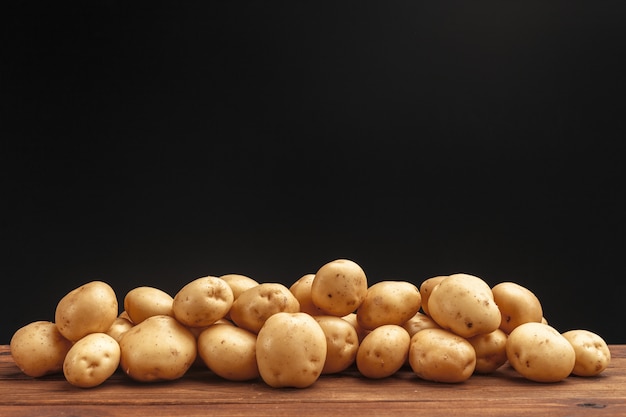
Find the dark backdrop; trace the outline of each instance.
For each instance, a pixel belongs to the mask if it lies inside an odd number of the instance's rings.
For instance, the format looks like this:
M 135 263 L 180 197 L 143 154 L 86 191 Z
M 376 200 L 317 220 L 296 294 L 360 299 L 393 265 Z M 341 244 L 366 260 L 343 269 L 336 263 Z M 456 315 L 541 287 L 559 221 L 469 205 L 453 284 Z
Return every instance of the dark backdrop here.
M 530 288 L 541 299 L 547 320 L 560 331 L 587 327 L 614 343 L 626 343 L 624 304 L 625 207 L 624 182 L 625 8 L 620 1 L 428 2 L 146 2 L 93 1 L 76 5 L 22 1 L 2 15 L 1 99 L 2 289 L 0 343 L 7 344 L 16 328 L 35 320 L 53 320 L 57 301 L 70 290 L 95 278 L 112 284 L 121 302 L 126 291 L 141 285 L 156 286 L 172 293 L 199 276 L 241 272 L 261 282 L 290 283 L 335 258 L 351 258 L 363 267 L 371 282 L 393 279 L 420 283 L 430 276 L 460 272 L 476 274 L 491 284 L 512 280 Z

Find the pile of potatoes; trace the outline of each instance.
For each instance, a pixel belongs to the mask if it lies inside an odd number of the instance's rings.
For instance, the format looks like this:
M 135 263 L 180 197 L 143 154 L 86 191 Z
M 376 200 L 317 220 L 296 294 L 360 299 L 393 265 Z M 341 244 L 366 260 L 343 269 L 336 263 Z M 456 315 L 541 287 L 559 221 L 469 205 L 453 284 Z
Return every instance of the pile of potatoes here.
M 427 278 L 419 287 L 405 281 L 382 281 L 369 285 L 363 269 L 352 260 L 338 259 L 321 266 L 315 274 L 304 275 L 289 287 L 276 283 L 260 283 L 249 277 L 235 274 L 200 277 L 188 283 L 172 296 L 157 288 L 145 286 L 134 288 L 125 295 L 121 315 L 115 290 L 103 281 L 91 281 L 71 291 L 58 302 L 53 321 L 37 321 L 18 329 L 10 341 L 11 353 L 18 367 L 32 378 L 62 371 L 69 384 L 85 388 L 99 386 L 119 369 L 134 380 L 147 382 L 179 379 L 193 366 L 206 367 L 222 378 L 234 381 L 261 379 L 271 387 L 309 387 L 322 375 L 341 372 L 353 366 L 366 378 L 378 379 L 390 376 L 404 367 L 409 368 L 421 379 L 446 383 L 461 383 L 476 373 L 488 375 L 507 363 L 526 379 L 541 382 L 557 382 L 571 375 L 592 376 L 603 372 L 610 363 L 610 350 L 600 335 L 581 329 L 560 333 L 547 323 L 539 299 L 528 289 L 512 282 L 502 282 L 492 287 L 479 277 L 462 273 Z

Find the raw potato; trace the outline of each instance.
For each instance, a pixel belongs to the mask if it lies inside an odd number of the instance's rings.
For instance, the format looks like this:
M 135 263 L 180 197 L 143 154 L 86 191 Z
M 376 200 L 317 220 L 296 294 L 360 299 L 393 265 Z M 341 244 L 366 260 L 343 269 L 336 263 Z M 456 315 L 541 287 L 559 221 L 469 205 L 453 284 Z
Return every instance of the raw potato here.
M 226 274 L 219 277 L 222 279 L 230 286 L 233 293 L 234 299 L 236 300 L 242 292 L 259 284 L 257 281 L 247 276 L 239 274 Z
M 530 322 L 519 325 L 509 334 L 506 345 L 507 358 L 512 367 L 525 378 L 537 382 L 557 382 L 563 380 L 571 374 L 575 364 L 576 356 L 575 351 L 570 342 L 555 329 L 547 324 Z
M 466 339 L 444 329 L 425 329 L 415 334 L 411 339 L 409 354 L 409 363 L 412 369 L 418 377 L 430 381 L 449 383 L 458 383 L 468 380 L 473 373 L 476 365 L 476 355 L 473 347 Z
M 345 259 L 337 259 L 322 266 L 316 273 L 311 288 L 311 295 L 313 303 L 327 314 L 342 317 L 357 310 L 366 296 L 368 287 L 367 278 L 363 270 L 358 264 L 353 261 Z
M 157 315 L 166 315 L 173 316 L 172 306 L 173 304 L 173 297 L 164 291 L 157 288 L 146 286 L 141 286 L 133 289 L 128 292 L 124 299 L 124 308 L 130 319 L 135 325 L 149 317 Z
M 585 377 L 598 375 L 606 369 L 610 363 L 611 359 L 611 354 L 608 346 L 602 337 L 595 333 L 587 330 L 579 329 L 566 331 L 563 335 L 570 343 L 574 348 L 576 360 L 572 374 Z
M 327 347 L 327 354 L 322 374 L 330 374 L 340 372 L 346 369 L 354 363 L 359 346 L 359 341 L 356 329 L 348 322 L 342 318 L 335 316 L 324 315 L 320 316 L 314 316 L 315 320 L 319 323 L 326 337 Z
M 124 334 L 120 342 L 121 354 L 120 365 L 123 371 L 134 380 L 146 382 L 164 380 L 173 380 L 182 377 L 194 362 L 197 354 L 196 338 L 188 329 L 171 316 L 163 315 L 159 316 L 153 316 L 136 325 Z
M 366 296 L 357 311 L 357 319 L 362 328 L 371 330 L 386 324 L 390 324 L 401 325 L 415 315 L 419 310 L 421 306 L 421 297 L 418 288 L 414 285 L 408 282 L 402 281 L 382 281 L 369 286 Z
M 129 319 L 119 316 L 105 333 L 112 337 L 119 342 L 123 334 L 128 330 L 134 326 L 134 325 Z
M 431 293 L 435 286 L 437 286 L 443 279 L 448 276 L 444 275 L 442 276 L 437 276 L 429 278 L 422 282 L 419 289 L 422 300 L 421 301 L 421 307 L 424 314 L 429 315 L 428 302 Z
M 475 373 L 486 374 L 493 372 L 502 366 L 507 361 L 506 348 L 507 334 L 499 328 L 490 333 L 478 335 L 467 339 L 474 348 L 476 355 L 476 360 Z
M 262 283 L 243 292 L 234 303 L 230 311 L 230 317 L 235 324 L 257 334 L 265 322 L 270 316 L 279 312 L 285 312 L 294 313 L 300 311 L 300 305 L 296 298 L 286 286 L 278 283 Z
M 198 337 L 198 355 L 210 370 L 225 379 L 233 381 L 242 381 L 254 379 L 259 377 L 259 373 L 256 358 L 256 334 L 242 328 L 227 324 L 214 324 L 203 330 Z
M 440 326 L 431 318 L 425 314 L 418 312 L 411 318 L 401 325 L 408 332 L 411 337 L 416 333 L 421 330 L 428 328 L 440 328 Z
M 66 379 L 70 384 L 83 388 L 89 388 L 97 386 L 101 384 L 105 381 L 115 372 L 119 365 L 120 361 L 120 348 L 118 342 L 112 337 L 104 333 L 92 333 L 77 341 L 68 352 L 65 358 L 63 368 L 64 375 Z
M 311 289 L 315 274 L 306 274 L 292 284 L 289 288 L 299 302 L 300 306 L 300 311 L 307 313 L 313 316 L 324 315 L 323 310 L 318 307 L 312 302 Z
M 264 382 L 273 388 L 284 387 L 305 388 L 315 383 L 318 379 L 324 366 L 327 352 L 326 336 L 318 322 L 310 315 L 299 312 L 295 313 L 279 312 L 268 318 L 259 332 L 257 338 L 256 356 L 260 374 Z
M 430 317 L 443 328 L 463 337 L 468 338 L 476 335 L 489 333 L 500 327 L 501 313 L 494 301 L 491 289 L 487 283 L 478 277 L 467 274 L 453 274 L 442 280 L 431 292 L 428 302 Z
M 62 372 L 64 357 L 72 346 L 72 342 L 63 337 L 54 323 L 47 321 L 35 321 L 24 326 L 17 330 L 13 335 L 10 342 L 10 349 L 13 359 L 20 370 L 25 374 L 32 377 L 39 377 L 50 374 L 58 373 Z
M 90 333 L 106 332 L 118 316 L 118 301 L 115 293 L 109 284 L 101 281 L 91 281 L 71 291 L 62 298 L 57 305 L 55 312 L 55 322 L 61 334 L 70 341 L 75 342 Z
M 342 317 L 341 318 L 346 321 L 354 327 L 357 333 L 358 338 L 359 342 L 360 343 L 364 338 L 370 331 L 370 330 L 362 328 L 359 324 L 357 318 L 357 314 L 355 313 L 351 313 L 347 315 Z
M 194 327 L 203 327 L 208 326 L 225 317 L 229 311 L 233 303 L 234 299 L 233 291 L 226 281 L 217 277 L 211 276 L 207 276 L 193 280 L 180 289 L 174 297 L 172 308 L 175 318 L 181 323 L 187 326 Z
M 392 375 L 400 369 L 406 362 L 410 344 L 410 337 L 407 331 L 400 326 L 391 324 L 380 326 L 370 332 L 363 340 L 360 345 L 357 353 L 356 362 L 357 368 L 362 375 L 368 378 L 375 379 L 385 378 Z
M 541 322 L 543 317 L 543 310 L 540 302 L 533 292 L 526 288 L 516 283 L 510 282 L 502 282 L 492 287 L 492 293 L 495 301 L 501 313 L 501 319 L 500 328 L 508 335 L 513 329 L 521 324 L 528 322 Z

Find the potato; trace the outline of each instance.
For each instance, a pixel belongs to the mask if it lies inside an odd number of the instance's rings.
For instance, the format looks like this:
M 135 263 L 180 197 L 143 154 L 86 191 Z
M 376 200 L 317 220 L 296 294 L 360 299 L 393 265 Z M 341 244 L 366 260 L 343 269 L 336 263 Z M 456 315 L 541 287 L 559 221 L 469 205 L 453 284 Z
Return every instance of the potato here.
M 314 316 L 319 315 L 324 315 L 324 311 L 315 305 L 312 300 L 311 291 L 312 283 L 315 277 L 315 274 L 306 274 L 293 283 L 289 288 L 300 304 L 300 311 Z
M 122 337 L 119 344 L 121 349 L 120 366 L 125 373 L 134 380 L 146 382 L 164 380 L 173 380 L 182 377 L 194 362 L 197 354 L 196 338 L 188 329 L 171 316 L 160 315 L 149 317 L 126 332 Z
M 558 382 L 569 376 L 573 370 L 576 358 L 575 350 L 568 340 L 552 327 L 543 323 L 528 322 L 518 326 L 509 334 L 506 345 L 507 358 L 512 367 L 520 374 L 527 379 L 538 382 Z
M 314 318 L 320 325 L 325 334 L 327 347 L 327 353 L 325 363 L 321 374 L 330 374 L 340 372 L 346 369 L 354 363 L 359 345 L 359 341 L 356 329 L 349 323 L 340 317 L 327 315 L 314 316 Z
M 237 299 L 242 292 L 259 284 L 257 281 L 247 276 L 239 274 L 227 274 L 219 276 L 231 287 L 233 294 L 234 299 Z
M 92 333 L 77 341 L 72 347 L 67 354 L 64 361 L 63 368 L 64 375 L 66 379 L 70 384 L 83 388 L 89 388 L 97 386 L 101 384 L 109 378 L 118 368 L 120 361 L 120 348 L 118 342 L 112 337 L 104 333 Z
M 243 292 L 233 304 L 230 313 L 231 320 L 238 326 L 251 331 L 257 334 L 265 322 L 270 316 L 279 312 L 285 312 L 294 313 L 300 311 L 300 306 L 298 301 L 288 288 L 282 284 L 276 283 L 262 283 Z
M 414 316 L 402 324 L 402 327 L 408 332 L 411 337 L 416 333 L 421 330 L 428 328 L 440 328 L 440 326 L 430 317 L 423 313 L 417 312 Z
M 198 355 L 210 370 L 220 377 L 233 381 L 242 381 L 254 379 L 259 377 L 259 373 L 256 358 L 256 334 L 242 328 L 227 324 L 214 324 L 203 330 L 198 337 Z
M 480 334 L 490 333 L 500 327 L 501 313 L 494 301 L 491 289 L 487 283 L 478 277 L 467 274 L 453 274 L 442 280 L 431 292 L 428 302 L 429 315 L 441 327 L 463 337 L 468 338 Z
M 366 296 L 357 311 L 357 319 L 362 328 L 371 330 L 382 325 L 389 324 L 401 325 L 415 315 L 419 310 L 421 306 L 421 297 L 418 288 L 414 285 L 408 282 L 402 281 L 382 281 L 369 286 Z
M 119 342 L 123 334 L 135 325 L 128 319 L 123 317 L 118 317 L 110 327 L 105 333 L 110 336 L 114 338 L 115 340 Z
M 422 299 L 421 302 L 421 307 L 424 314 L 429 315 L 428 300 L 432 291 L 434 287 L 438 285 L 443 279 L 448 276 L 444 275 L 442 276 L 437 276 L 429 278 L 422 282 L 419 288 L 420 294 Z
M 217 277 L 211 276 L 206 276 L 193 280 L 181 288 L 174 297 L 172 308 L 174 317 L 181 323 L 187 326 L 194 327 L 202 327 L 210 325 L 225 317 L 229 311 L 233 303 L 234 299 L 233 291 L 226 281 Z
M 157 288 L 146 286 L 143 286 L 134 288 L 128 292 L 124 298 L 124 308 L 130 319 L 135 325 L 149 317 L 156 315 L 166 315 L 173 316 L 172 306 L 173 304 L 173 297 L 164 291 Z
M 36 321 L 25 325 L 17 330 L 13 335 L 10 341 L 10 349 L 13 359 L 20 370 L 25 374 L 32 377 L 39 377 L 50 374 L 58 373 L 62 372 L 64 357 L 72 346 L 72 342 L 62 336 L 55 324 L 49 321 Z
M 585 377 L 598 375 L 604 371 L 610 363 L 611 359 L 611 354 L 608 345 L 602 337 L 595 333 L 587 330 L 580 329 L 576 329 L 565 332 L 562 334 L 570 343 L 573 347 L 575 352 L 575 365 L 572 374 Z
M 358 264 L 353 261 L 345 259 L 338 259 L 325 264 L 319 268 L 315 275 L 311 288 L 311 295 L 313 303 L 327 314 L 342 317 L 357 310 L 366 296 L 368 287 L 367 278 L 363 270 Z
M 341 317 L 344 321 L 346 321 L 354 327 L 357 333 L 359 344 L 363 339 L 370 331 L 370 330 L 362 328 L 359 324 L 357 318 L 357 314 L 355 313 L 351 313 Z
M 526 288 L 514 282 L 502 282 L 492 287 L 492 292 L 495 302 L 501 313 L 501 320 L 500 327 L 507 335 L 516 327 L 521 324 L 528 322 L 541 322 L 543 317 L 543 310 L 540 302 L 533 292 Z
M 356 358 L 356 362 L 357 368 L 362 375 L 368 378 L 375 379 L 385 378 L 392 375 L 400 369 L 406 362 L 410 344 L 410 337 L 407 331 L 403 327 L 396 325 L 390 324 L 380 326 L 374 329 L 364 338 L 359 347 Z
M 57 305 L 55 312 L 55 322 L 61 334 L 70 341 L 75 342 L 88 334 L 106 332 L 118 316 L 118 301 L 115 293 L 109 284 L 101 281 L 91 281 L 71 291 L 62 298 Z
M 507 335 L 502 329 L 497 329 L 490 333 L 477 335 L 467 339 L 474 348 L 476 355 L 476 360 L 475 373 L 486 374 L 493 372 L 502 366 L 507 361 L 506 348 Z
M 273 388 L 284 387 L 305 388 L 315 383 L 318 379 L 324 366 L 327 352 L 326 336 L 318 322 L 310 315 L 300 312 L 293 313 L 283 312 L 278 312 L 267 319 L 258 333 L 256 351 L 256 357 L 260 375 L 264 382 Z
M 466 339 L 444 329 L 425 329 L 416 333 L 411 339 L 409 354 L 409 363 L 411 368 L 416 375 L 424 380 L 448 383 L 458 383 L 468 380 L 473 373 L 476 365 L 476 355 L 473 347 Z

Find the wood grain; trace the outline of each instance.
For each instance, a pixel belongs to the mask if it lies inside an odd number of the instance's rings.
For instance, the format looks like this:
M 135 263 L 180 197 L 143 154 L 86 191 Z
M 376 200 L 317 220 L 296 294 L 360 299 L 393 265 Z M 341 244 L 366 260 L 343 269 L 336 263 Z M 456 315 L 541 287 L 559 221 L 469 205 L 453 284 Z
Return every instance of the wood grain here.
M 462 384 L 443 384 L 424 381 L 416 377 L 408 367 L 391 377 L 379 380 L 365 379 L 354 368 L 340 374 L 323 376 L 312 386 L 304 389 L 273 389 L 260 380 L 245 382 L 232 382 L 221 379 L 207 370 L 199 367 L 191 369 L 183 378 L 172 382 L 142 383 L 133 381 L 119 371 L 99 387 L 88 389 L 74 388 L 60 375 L 32 378 L 22 374 L 13 361 L 8 346 L 0 346 L 0 417 L 90 416 L 197 416 L 216 415 L 239 416 L 247 415 L 264 416 L 325 416 L 342 414 L 364 416 L 408 415 L 451 416 L 459 412 L 466 416 L 626 416 L 626 345 L 611 345 L 612 361 L 610 367 L 599 376 L 590 378 L 570 377 L 560 383 L 544 384 L 525 380 L 507 365 L 490 375 L 475 375 Z

